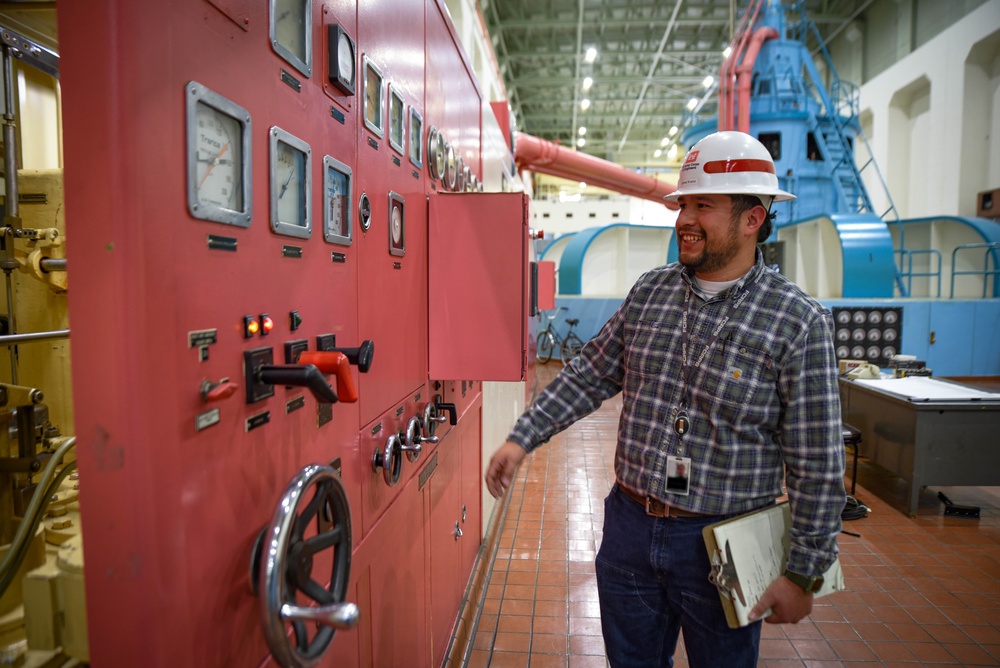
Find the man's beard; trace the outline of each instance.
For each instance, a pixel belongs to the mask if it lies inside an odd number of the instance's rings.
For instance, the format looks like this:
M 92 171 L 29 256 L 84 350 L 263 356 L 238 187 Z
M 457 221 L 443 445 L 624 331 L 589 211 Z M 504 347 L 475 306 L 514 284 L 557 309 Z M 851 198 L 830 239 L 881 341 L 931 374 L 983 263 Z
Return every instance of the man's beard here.
M 678 240 L 679 258 L 681 263 L 692 270 L 707 274 L 718 271 L 726 267 L 739 254 L 739 241 L 737 232 L 740 221 L 736 219 L 729 225 L 727 238 L 710 242 L 706 234 L 702 252 L 695 257 L 685 260 L 680 254 L 680 234 L 676 234 Z

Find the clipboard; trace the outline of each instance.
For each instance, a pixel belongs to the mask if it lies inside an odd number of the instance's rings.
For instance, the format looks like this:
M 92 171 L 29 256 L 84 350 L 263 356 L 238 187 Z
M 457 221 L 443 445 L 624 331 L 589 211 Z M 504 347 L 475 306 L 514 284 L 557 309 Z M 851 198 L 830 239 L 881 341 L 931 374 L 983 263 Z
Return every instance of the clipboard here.
M 781 576 L 787 563 L 790 543 L 788 532 L 791 525 L 790 506 L 786 502 L 708 526 L 702 530 L 712 569 L 708 578 L 718 589 L 730 629 L 750 625 L 748 614 L 764 593 L 768 586 Z M 813 595 L 819 597 L 846 589 L 843 574 L 838 558 L 824 574 L 824 585 Z

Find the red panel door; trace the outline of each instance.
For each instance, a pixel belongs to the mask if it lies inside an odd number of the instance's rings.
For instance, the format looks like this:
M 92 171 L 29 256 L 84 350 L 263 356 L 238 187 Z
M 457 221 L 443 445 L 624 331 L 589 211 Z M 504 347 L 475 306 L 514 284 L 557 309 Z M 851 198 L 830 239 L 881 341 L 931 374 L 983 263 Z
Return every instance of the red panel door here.
M 429 245 L 429 281 L 434 315 L 430 320 L 429 376 L 438 379 L 474 378 L 479 380 L 516 381 L 523 379 L 527 345 L 528 263 L 528 198 L 523 193 L 468 193 L 440 196 L 431 201 Z

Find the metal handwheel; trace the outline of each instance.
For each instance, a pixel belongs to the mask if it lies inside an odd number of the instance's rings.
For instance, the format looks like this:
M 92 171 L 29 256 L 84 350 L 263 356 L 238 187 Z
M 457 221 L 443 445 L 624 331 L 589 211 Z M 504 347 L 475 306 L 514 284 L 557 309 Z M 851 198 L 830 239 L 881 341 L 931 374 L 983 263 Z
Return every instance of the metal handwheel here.
M 271 522 L 260 534 L 252 556 L 252 583 L 260 601 L 260 613 L 266 639 L 275 660 L 284 668 L 309 668 L 317 663 L 333 639 L 336 630 L 352 628 L 359 622 L 360 613 L 357 604 L 344 602 L 349 581 L 352 546 L 350 510 L 346 493 L 337 472 L 330 467 L 313 464 L 305 467 L 290 482 L 277 506 Z M 329 549 L 333 550 L 332 569 L 329 586 L 325 587 L 311 576 L 315 556 Z M 317 534 L 306 539 L 305 534 L 315 520 Z M 309 599 L 319 606 L 299 605 L 301 599 Z M 315 488 L 315 493 L 309 499 L 308 492 Z

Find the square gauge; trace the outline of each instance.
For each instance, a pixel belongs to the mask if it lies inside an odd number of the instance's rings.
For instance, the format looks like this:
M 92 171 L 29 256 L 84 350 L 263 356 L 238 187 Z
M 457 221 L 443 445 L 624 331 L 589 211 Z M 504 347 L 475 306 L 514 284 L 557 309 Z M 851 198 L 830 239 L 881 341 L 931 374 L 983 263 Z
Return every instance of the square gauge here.
M 311 191 L 311 150 L 308 144 L 278 127 L 272 127 L 270 133 L 270 184 L 271 204 L 270 209 L 272 230 L 279 234 L 301 238 L 310 238 L 312 226 Z
M 392 147 L 401 154 L 403 153 L 405 140 L 405 105 L 402 95 L 390 85 L 389 89 L 389 142 Z
M 350 167 L 330 156 L 324 156 L 324 239 L 329 242 L 347 246 L 351 245 L 353 235 L 352 204 L 352 171 Z
M 389 254 L 396 256 L 405 256 L 405 234 L 406 230 L 405 211 L 405 201 L 403 197 L 397 193 L 389 191 Z
M 192 81 L 185 86 L 186 102 L 186 152 L 188 209 L 193 218 L 249 228 L 252 215 L 251 132 L 251 119 L 248 111 L 198 83 Z
M 409 158 L 412 164 L 420 170 L 423 165 L 423 149 L 422 124 L 422 117 L 411 105 L 409 119 Z
M 384 82 L 382 72 L 366 55 L 364 59 L 364 120 L 365 126 L 380 138 L 384 136 L 385 121 L 384 112 Z
M 293 67 L 307 77 L 311 77 L 312 63 L 312 0 L 270 0 L 269 5 L 270 31 L 270 40 L 274 51 Z
M 344 95 L 353 96 L 356 90 L 356 49 L 354 40 L 347 34 L 339 24 L 330 24 L 328 28 L 328 76 L 330 83 L 341 91 Z

